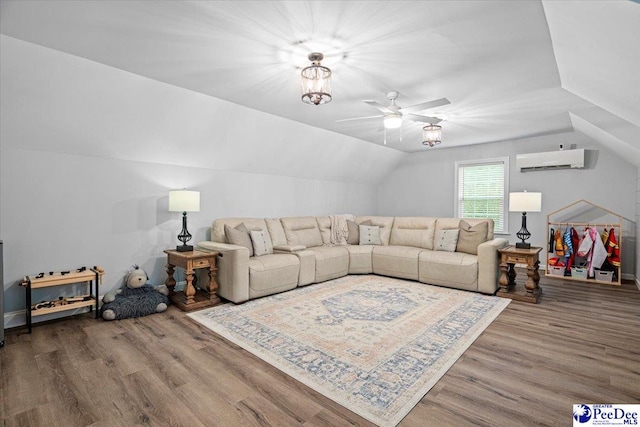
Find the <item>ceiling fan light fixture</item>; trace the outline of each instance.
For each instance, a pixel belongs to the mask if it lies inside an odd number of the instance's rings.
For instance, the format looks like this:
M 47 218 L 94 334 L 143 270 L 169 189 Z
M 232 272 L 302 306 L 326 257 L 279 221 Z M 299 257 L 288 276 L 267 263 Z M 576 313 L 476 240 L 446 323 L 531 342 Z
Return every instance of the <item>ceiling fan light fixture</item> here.
M 402 126 L 402 115 L 398 113 L 393 113 L 385 115 L 383 122 L 386 129 L 394 129 L 398 128 Z
M 308 58 L 313 64 L 304 68 L 301 72 L 302 101 L 309 104 L 319 105 L 327 103 L 332 100 L 331 89 L 331 70 L 327 67 L 321 65 L 320 63 L 323 58 L 323 53 L 313 52 L 308 55 Z
M 441 143 L 441 136 L 442 126 L 431 124 L 423 127 L 423 145 L 428 145 L 429 147 L 433 147 Z

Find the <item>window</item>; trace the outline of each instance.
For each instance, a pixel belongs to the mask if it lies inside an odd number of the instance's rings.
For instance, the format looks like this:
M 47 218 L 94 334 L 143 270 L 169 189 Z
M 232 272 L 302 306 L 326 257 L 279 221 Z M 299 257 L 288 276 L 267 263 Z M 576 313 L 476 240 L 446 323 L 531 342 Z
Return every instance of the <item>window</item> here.
M 492 159 L 456 162 L 456 181 L 455 216 L 461 218 L 490 218 L 494 220 L 494 232 L 499 233 L 508 233 L 508 208 L 506 199 L 508 191 L 509 157 Z

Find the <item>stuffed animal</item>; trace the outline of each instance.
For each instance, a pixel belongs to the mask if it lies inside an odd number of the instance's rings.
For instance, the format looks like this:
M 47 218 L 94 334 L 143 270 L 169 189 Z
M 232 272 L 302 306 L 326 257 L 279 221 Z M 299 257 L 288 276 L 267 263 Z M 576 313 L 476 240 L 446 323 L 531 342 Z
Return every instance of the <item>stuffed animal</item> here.
M 148 278 L 147 274 L 138 265 L 134 265 L 134 269 L 126 276 L 124 285 L 119 289 L 113 290 L 105 294 L 102 301 L 101 314 L 105 320 L 123 319 L 144 316 L 165 311 L 169 302 L 168 298 L 169 290 L 164 284 L 157 287 L 147 284 Z

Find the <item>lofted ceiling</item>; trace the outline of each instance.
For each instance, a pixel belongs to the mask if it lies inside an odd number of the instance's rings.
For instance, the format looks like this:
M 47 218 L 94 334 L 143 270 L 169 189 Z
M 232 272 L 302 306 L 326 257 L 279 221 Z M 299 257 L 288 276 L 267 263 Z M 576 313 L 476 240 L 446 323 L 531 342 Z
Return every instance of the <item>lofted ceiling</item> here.
M 88 59 L 180 87 L 203 93 L 251 108 L 377 144 L 384 144 L 384 132 L 379 131 L 381 119 L 335 123 L 341 119 L 380 114 L 361 100 L 372 99 L 387 105 L 386 92 L 399 91 L 398 105 L 402 107 L 442 97 L 449 98 L 451 104 L 423 112 L 443 119 L 443 148 L 572 131 L 576 118 L 570 114 L 598 106 L 636 128 L 640 125 L 640 54 L 638 49 L 640 5 L 631 1 L 383 1 L 74 1 L 34 1 L 2 0 L 0 8 L 0 33 Z M 323 63 L 332 69 L 333 102 L 318 107 L 300 102 L 300 68 L 308 65 L 307 53 L 320 50 L 327 57 Z M 409 152 L 426 150 L 421 143 L 421 125 L 406 121 L 401 129 L 387 132 L 387 146 Z M 631 150 L 640 150 L 631 142 Z

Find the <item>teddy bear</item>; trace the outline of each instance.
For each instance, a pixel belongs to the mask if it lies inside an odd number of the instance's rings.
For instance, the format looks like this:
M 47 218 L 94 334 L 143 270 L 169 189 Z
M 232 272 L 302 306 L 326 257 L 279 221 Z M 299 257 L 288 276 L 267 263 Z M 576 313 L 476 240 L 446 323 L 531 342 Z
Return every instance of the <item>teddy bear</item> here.
M 100 311 L 103 319 L 107 320 L 122 319 L 145 316 L 150 314 L 162 312 L 166 310 L 169 303 L 168 297 L 169 291 L 165 285 L 161 285 L 156 287 L 147 283 L 148 279 L 146 272 L 137 265 L 133 265 L 133 270 L 129 272 L 125 279 L 124 284 L 121 288 L 110 291 L 105 294 L 103 298 L 103 304 Z

